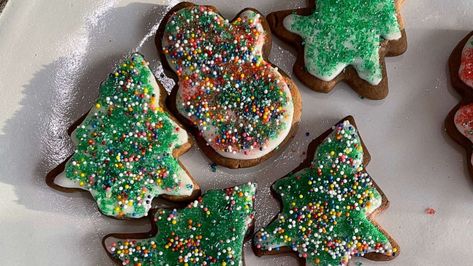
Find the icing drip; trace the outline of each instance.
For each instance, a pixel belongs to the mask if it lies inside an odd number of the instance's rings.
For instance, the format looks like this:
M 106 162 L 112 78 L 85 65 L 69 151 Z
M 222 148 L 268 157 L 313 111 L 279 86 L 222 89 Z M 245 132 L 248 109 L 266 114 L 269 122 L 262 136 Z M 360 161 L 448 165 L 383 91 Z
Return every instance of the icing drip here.
M 166 26 L 163 38 L 163 49 L 167 60 L 178 76 L 179 82 L 176 104 L 178 111 L 195 125 L 209 145 L 222 156 L 233 159 L 253 159 L 262 157 L 277 148 L 289 133 L 292 123 L 294 109 L 290 89 L 283 76 L 269 63 L 263 59 L 263 48 L 266 34 L 261 23 L 264 18 L 254 11 L 245 11 L 234 22 L 230 22 L 208 7 L 202 6 L 192 6 L 180 10 L 173 14 Z
M 401 32 L 397 18 L 394 0 L 317 0 L 314 12 L 310 16 L 289 15 L 284 22 L 285 29 L 301 36 L 304 41 L 305 65 L 309 73 L 318 78 L 325 81 L 333 80 L 338 75 L 349 65 L 353 66 L 360 77 L 373 85 L 379 84 L 383 77 L 379 54 L 380 44 L 383 40 L 396 40 L 401 38 Z
M 222 190 L 213 190 L 208 192 L 201 198 L 190 204 L 187 208 L 180 210 L 158 210 L 154 218 L 158 229 L 157 235 L 151 238 L 142 240 L 118 240 L 109 244 L 108 249 L 112 256 L 122 261 L 124 265 L 242 265 L 242 249 L 245 236 L 252 223 L 254 216 L 253 204 L 257 185 L 249 183 L 241 186 Z
M 332 132 L 317 149 L 314 159 L 310 167 L 279 180 L 273 186 L 273 190 L 281 196 L 283 207 L 282 211 L 272 223 L 255 234 L 254 241 L 256 248 L 267 251 L 278 250 L 282 247 L 286 247 L 298 253 L 300 257 L 305 258 L 308 265 L 346 265 L 352 256 L 361 256 L 371 252 L 383 253 L 389 255 L 394 255 L 398 251 L 391 246 L 388 238 L 366 217 L 381 205 L 382 197 L 373 185 L 371 178 L 364 170 L 363 163 L 363 149 L 357 130 L 347 121 L 337 125 Z
M 141 55 L 135 53 L 116 67 L 115 71 L 100 86 L 99 98 L 87 117 L 72 135 L 76 146 L 76 151 L 66 165 L 65 173 L 56 178 L 59 185 L 67 187 L 76 187 L 90 191 L 103 214 L 120 218 L 125 217 L 135 218 L 145 216 L 150 208 L 152 199 L 161 194 L 185 196 L 191 195 L 194 188 L 192 180 L 182 168 L 172 154 L 174 149 L 188 142 L 188 135 L 159 106 L 160 89 L 147 63 Z
M 473 88 L 473 35 L 467 42 L 464 47 L 462 52 L 461 63 L 459 71 L 459 75 L 461 80 L 467 85 L 472 88 Z

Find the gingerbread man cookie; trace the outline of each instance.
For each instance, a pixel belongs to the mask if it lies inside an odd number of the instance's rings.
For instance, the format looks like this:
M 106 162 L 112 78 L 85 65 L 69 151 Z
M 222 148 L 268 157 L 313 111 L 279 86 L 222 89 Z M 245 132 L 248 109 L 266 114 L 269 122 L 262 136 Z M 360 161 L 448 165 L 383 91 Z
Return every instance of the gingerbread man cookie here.
M 167 103 L 169 108 L 194 136 L 204 153 L 215 163 L 232 168 L 248 167 L 253 166 L 269 158 L 293 136 L 301 114 L 301 100 L 298 90 L 289 77 L 268 61 L 271 45 L 271 32 L 263 15 L 252 9 L 245 9 L 231 22 L 222 17 L 213 6 L 200 6 L 189 3 L 181 3 L 173 8 L 165 17 L 157 34 L 156 41 L 164 66 L 175 79 L 177 84 L 172 91 Z
M 268 15 L 267 19 L 274 34 L 297 49 L 297 60 L 294 66 L 294 72 L 299 79 L 310 88 L 319 92 L 329 92 L 341 81 L 348 83 L 360 96 L 372 99 L 384 99 L 388 93 L 388 84 L 384 56 L 396 56 L 405 52 L 407 48 L 407 40 L 399 8 L 404 0 L 310 0 L 308 8 L 275 12 Z

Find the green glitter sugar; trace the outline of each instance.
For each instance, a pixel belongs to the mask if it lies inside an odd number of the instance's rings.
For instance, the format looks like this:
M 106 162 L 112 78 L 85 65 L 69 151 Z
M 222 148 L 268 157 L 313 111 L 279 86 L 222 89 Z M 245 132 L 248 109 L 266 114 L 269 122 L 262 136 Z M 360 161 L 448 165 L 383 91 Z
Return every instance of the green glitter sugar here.
M 335 127 L 333 132 L 318 147 L 311 166 L 277 181 L 273 186 L 273 190 L 281 196 L 283 208 L 281 212 L 273 222 L 255 234 L 254 243 L 257 249 L 268 251 L 279 250 L 282 246 L 298 253 L 301 258 L 305 258 L 308 265 L 346 265 L 351 257 L 365 255 L 366 253 L 377 252 L 389 255 L 395 253 L 387 236 L 381 231 L 368 219 L 368 215 L 381 205 L 382 197 L 373 184 L 371 178 L 363 169 L 363 150 L 360 138 L 355 128 L 347 120 Z
M 187 208 L 180 210 L 158 210 L 155 216 L 155 222 L 159 232 L 149 239 L 112 239 L 113 243 L 107 244 L 107 248 L 113 257 L 121 261 L 125 265 L 224 265 L 242 265 L 243 259 L 243 245 L 245 237 L 254 220 L 254 200 L 257 184 L 249 183 L 237 187 L 220 190 L 210 190 L 202 198 L 191 203 Z
M 383 40 L 393 40 L 401 38 L 401 33 L 396 11 L 394 0 L 317 0 L 314 12 L 310 16 L 289 15 L 284 22 L 285 28 L 292 32 L 301 36 L 304 41 L 305 65 L 309 73 L 325 81 L 333 80 L 339 74 L 349 65 L 353 66 L 360 77 L 373 85 L 379 84 L 383 77 L 379 54 L 380 44 Z
M 164 194 L 168 195 L 189 196 L 193 190 L 193 182 L 173 155 L 173 150 L 187 142 L 187 135 L 167 114 L 159 105 L 160 89 L 147 63 L 140 54 L 133 54 L 118 65 L 105 81 L 101 84 L 98 99 L 86 118 L 71 136 L 76 144 L 76 151 L 66 165 L 65 176 L 71 185 L 89 191 L 97 202 L 99 210 L 106 215 L 121 218 L 125 217 L 138 218 L 147 215 L 154 197 Z

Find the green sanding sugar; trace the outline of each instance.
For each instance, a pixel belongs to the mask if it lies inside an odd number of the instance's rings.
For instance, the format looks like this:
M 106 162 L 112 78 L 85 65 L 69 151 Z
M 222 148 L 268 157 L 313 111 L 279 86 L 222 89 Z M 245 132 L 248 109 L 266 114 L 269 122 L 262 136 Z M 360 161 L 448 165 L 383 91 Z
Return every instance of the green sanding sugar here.
M 357 70 L 359 76 L 371 84 L 376 85 L 382 80 L 382 68 L 379 55 L 380 43 L 384 40 L 400 39 L 401 35 L 394 0 L 317 0 L 314 12 L 308 16 L 291 15 L 286 18 L 284 25 L 288 30 L 301 36 L 304 40 L 305 66 L 309 73 L 325 81 L 329 81 L 335 78 L 346 66 L 351 65 Z
M 136 240 L 130 239 L 113 242 L 108 248 L 113 256 L 122 261 L 123 265 L 233 265 L 241 265 L 243 256 L 243 243 L 247 232 L 252 223 L 254 216 L 254 202 L 256 185 L 251 183 L 222 190 L 210 190 L 200 199 L 190 204 L 187 208 L 180 210 L 158 210 L 155 216 L 156 225 L 158 229 L 157 235 L 147 239 Z
M 159 90 L 147 62 L 138 54 L 134 54 L 116 67 L 115 71 L 100 86 L 100 94 L 95 106 L 84 121 L 72 134 L 77 143 L 76 151 L 66 166 L 66 177 L 74 182 L 84 189 L 89 190 L 96 201 L 101 212 L 107 215 L 118 217 L 141 217 L 146 215 L 151 205 L 152 198 L 161 194 L 178 195 L 190 195 L 193 189 L 193 184 L 172 153 L 175 148 L 188 140 L 179 140 L 180 129 L 158 105 Z
M 282 211 L 272 223 L 258 232 L 253 239 L 256 248 L 265 251 L 277 251 L 283 246 L 297 252 L 299 256 L 306 259 L 308 265 L 345 265 L 352 256 L 362 256 L 367 253 L 374 252 L 382 253 L 391 256 L 397 251 L 392 248 L 387 236 L 382 233 L 366 216 L 380 206 L 382 199 L 380 194 L 374 186 L 370 177 L 363 169 L 363 148 L 357 130 L 347 120 L 334 128 L 332 133 L 318 147 L 311 166 L 277 181 L 273 186 L 273 190 L 281 196 L 283 207 Z

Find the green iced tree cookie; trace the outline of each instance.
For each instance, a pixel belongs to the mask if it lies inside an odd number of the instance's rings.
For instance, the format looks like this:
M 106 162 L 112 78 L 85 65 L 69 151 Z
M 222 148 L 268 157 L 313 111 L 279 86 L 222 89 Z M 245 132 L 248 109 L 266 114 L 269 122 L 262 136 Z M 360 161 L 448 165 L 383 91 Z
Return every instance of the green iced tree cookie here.
M 55 182 L 62 186 L 78 188 L 90 191 L 102 213 L 119 218 L 138 218 L 147 215 L 154 197 L 161 195 L 189 197 L 196 188 L 191 178 L 181 166 L 173 154 L 180 146 L 188 143 L 187 133 L 176 124 L 159 105 L 161 89 L 143 57 L 139 54 L 133 54 L 118 65 L 100 87 L 99 96 L 94 107 L 72 135 L 76 148 L 75 152 L 66 164 L 65 171 Z
M 113 234 L 105 238 L 105 246 L 111 257 L 125 265 L 229 265 L 242 265 L 243 255 L 243 245 L 245 237 L 252 225 L 254 216 L 254 201 L 256 189 L 256 185 L 251 183 L 222 190 L 210 190 L 201 198 L 188 205 L 186 209 L 176 210 L 157 210 L 153 222 L 157 230 L 152 237 L 145 239 L 123 238 L 123 234 L 120 238 Z
M 388 237 L 369 220 L 368 216 L 382 204 L 382 197 L 373 184 L 369 175 L 364 171 L 363 162 L 363 148 L 357 129 L 347 120 L 335 126 L 327 138 L 318 146 L 310 166 L 275 182 L 271 188 L 281 197 L 283 208 L 279 215 L 266 227 L 255 233 L 254 244 L 258 255 L 284 251 L 294 251 L 302 258 L 306 259 L 308 265 L 346 265 L 352 256 L 363 256 L 368 253 L 380 253 L 392 257 L 397 251 L 397 245 L 393 246 Z

